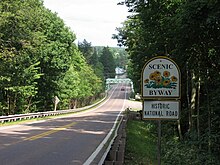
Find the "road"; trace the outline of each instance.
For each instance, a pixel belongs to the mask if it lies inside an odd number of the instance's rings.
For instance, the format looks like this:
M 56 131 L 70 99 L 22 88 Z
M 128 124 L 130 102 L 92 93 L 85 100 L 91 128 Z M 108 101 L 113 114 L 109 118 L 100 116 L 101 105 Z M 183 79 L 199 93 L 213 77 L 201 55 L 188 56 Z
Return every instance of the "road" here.
M 126 98 L 127 96 L 127 92 L 130 90 L 128 86 L 122 91 L 121 89 L 123 84 L 120 84 L 113 87 L 109 92 L 109 98 L 103 103 L 97 107 L 90 110 L 63 117 L 52 119 L 11 126 L 1 127 L 0 130 L 0 164 L 3 165 L 72 165 L 91 164 L 95 164 L 93 159 L 97 155 L 99 146 L 101 145 L 112 128 L 119 114 L 126 108 L 132 106 Z

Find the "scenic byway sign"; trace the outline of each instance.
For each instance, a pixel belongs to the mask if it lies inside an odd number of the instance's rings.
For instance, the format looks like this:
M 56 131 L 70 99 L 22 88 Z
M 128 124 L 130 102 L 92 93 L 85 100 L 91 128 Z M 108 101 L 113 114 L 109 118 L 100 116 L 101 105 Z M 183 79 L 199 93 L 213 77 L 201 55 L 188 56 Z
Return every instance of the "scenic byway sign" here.
M 142 72 L 142 98 L 146 99 L 165 98 L 180 98 L 180 72 L 178 67 L 175 62 L 170 59 L 166 57 L 157 57 L 150 60 L 146 63 Z
M 180 82 L 181 78 L 180 75 L 180 71 L 176 63 L 172 60 L 167 57 L 163 57 L 159 56 L 151 59 L 144 65 L 142 72 L 142 88 L 143 110 L 143 119 L 179 119 L 180 100 Z
M 180 82 L 181 80 L 179 67 L 177 65 L 174 61 L 167 57 L 162 56 L 158 56 L 149 60 L 144 66 L 142 70 L 141 85 L 141 92 L 143 104 L 143 119 L 154 120 L 158 120 L 158 155 L 157 153 L 158 161 L 158 165 L 160 165 L 161 160 L 161 120 L 165 119 L 174 120 L 178 120 L 180 116 L 180 96 L 181 96 L 180 92 L 181 86 L 180 88 L 181 83 Z

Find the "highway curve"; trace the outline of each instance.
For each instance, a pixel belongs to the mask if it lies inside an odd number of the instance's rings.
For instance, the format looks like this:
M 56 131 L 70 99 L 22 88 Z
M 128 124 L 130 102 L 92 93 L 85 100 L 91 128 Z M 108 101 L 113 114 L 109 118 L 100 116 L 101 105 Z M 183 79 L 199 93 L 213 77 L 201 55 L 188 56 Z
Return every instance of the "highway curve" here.
M 109 98 L 103 103 L 97 107 L 87 111 L 53 119 L 34 122 L 30 122 L 25 124 L 2 127 L 0 129 L 0 165 L 71 165 L 92 164 L 93 158 L 97 151 L 97 148 L 103 141 L 113 126 L 117 117 L 120 113 L 122 111 L 129 106 L 126 93 L 131 89 L 127 86 L 122 87 L 124 84 L 120 84 L 113 87 L 109 92 Z M 123 88 L 127 90 L 120 90 Z

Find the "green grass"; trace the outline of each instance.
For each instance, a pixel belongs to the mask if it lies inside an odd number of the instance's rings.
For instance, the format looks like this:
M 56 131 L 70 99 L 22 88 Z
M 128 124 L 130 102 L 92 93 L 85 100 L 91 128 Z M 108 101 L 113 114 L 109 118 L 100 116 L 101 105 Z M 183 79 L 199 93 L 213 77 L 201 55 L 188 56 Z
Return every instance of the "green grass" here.
M 143 121 L 129 120 L 128 122 L 126 131 L 127 131 L 126 147 L 125 156 L 125 165 L 156 165 L 157 163 L 157 132 L 154 130 L 157 130 L 155 126 L 152 121 Z

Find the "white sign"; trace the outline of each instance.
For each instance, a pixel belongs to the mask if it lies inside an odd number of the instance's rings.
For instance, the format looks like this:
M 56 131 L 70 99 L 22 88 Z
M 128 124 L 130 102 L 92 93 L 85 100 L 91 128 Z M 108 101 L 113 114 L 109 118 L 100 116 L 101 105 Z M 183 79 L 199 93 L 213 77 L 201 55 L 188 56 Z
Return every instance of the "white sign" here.
M 144 101 L 143 119 L 178 119 L 179 117 L 179 112 L 180 102 L 178 101 Z
M 146 99 L 150 99 L 161 98 L 159 99 L 166 98 L 180 98 L 180 72 L 178 67 L 175 62 L 170 59 L 166 57 L 157 57 L 148 61 L 145 65 L 142 72 L 142 98 Z
M 54 98 L 54 103 L 57 104 L 61 101 L 60 100 L 56 95 Z

